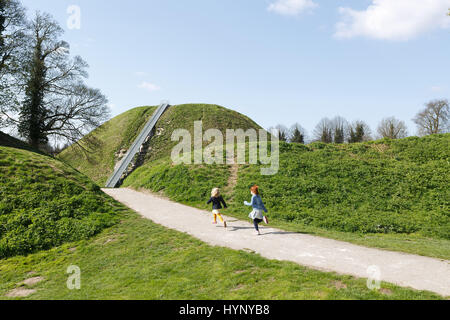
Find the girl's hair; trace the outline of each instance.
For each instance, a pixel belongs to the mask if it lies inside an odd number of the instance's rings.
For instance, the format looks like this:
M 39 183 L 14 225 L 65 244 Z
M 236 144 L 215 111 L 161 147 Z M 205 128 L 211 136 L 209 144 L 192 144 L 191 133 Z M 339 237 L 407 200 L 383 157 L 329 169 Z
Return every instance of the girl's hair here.
M 211 196 L 215 198 L 219 197 L 220 193 L 220 192 L 219 188 L 214 188 L 213 190 L 212 188 L 211 195 Z
M 259 187 L 256 185 L 254 185 L 254 186 L 250 188 L 251 192 L 257 195 L 259 195 Z

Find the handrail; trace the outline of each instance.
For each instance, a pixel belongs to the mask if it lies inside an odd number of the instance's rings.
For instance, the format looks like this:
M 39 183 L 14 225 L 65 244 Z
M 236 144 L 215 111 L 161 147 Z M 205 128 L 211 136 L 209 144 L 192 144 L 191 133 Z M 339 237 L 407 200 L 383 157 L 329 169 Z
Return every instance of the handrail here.
M 144 128 L 134 142 L 122 160 L 119 166 L 113 173 L 108 180 L 106 184 L 106 188 L 115 188 L 119 182 L 121 177 L 132 161 L 135 156 L 139 151 L 141 147 L 145 142 L 148 136 L 149 137 L 157 122 L 165 111 L 170 105 L 166 102 L 162 102 L 153 115 L 147 123 Z

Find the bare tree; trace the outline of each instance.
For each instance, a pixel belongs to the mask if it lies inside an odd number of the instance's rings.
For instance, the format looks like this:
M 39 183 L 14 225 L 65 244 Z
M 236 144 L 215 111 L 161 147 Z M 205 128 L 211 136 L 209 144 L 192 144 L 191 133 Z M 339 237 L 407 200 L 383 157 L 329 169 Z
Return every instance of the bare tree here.
M 395 117 L 391 117 L 389 118 L 384 118 L 380 123 L 377 129 L 378 134 L 383 138 L 395 139 L 399 139 L 407 137 L 408 133 L 407 132 L 407 128 L 405 122 L 397 119 Z
M 320 141 L 326 143 L 332 143 L 333 141 L 333 123 L 327 118 L 323 118 L 317 125 L 314 131 L 314 138 L 316 141 Z
M 25 10 L 17 0 L 0 0 L 0 127 L 10 124 L 7 117 L 2 113 L 17 103 L 17 87 L 15 86 L 14 78 L 19 71 L 21 53 L 26 40 L 24 32 L 26 27 L 25 14 Z
M 13 60 L 16 56 L 16 52 L 24 42 L 25 18 L 25 10 L 17 0 L 0 0 L 0 77 L 5 76 L 6 72 L 11 70 L 15 66 Z
M 417 114 L 413 120 L 417 124 L 418 130 L 420 135 L 428 135 L 435 134 L 444 133 L 449 131 L 449 124 L 450 112 L 449 101 L 445 99 L 441 100 L 433 100 L 426 104 L 426 108 Z
M 20 134 L 36 147 L 47 143 L 49 135 L 64 139 L 71 143 L 77 142 L 82 136 L 109 118 L 109 110 L 106 97 L 98 90 L 87 87 L 83 81 L 88 75 L 86 71 L 87 63 L 78 56 L 71 58 L 69 54 L 69 44 L 59 39 L 63 32 L 62 28 L 50 15 L 37 12 L 27 30 L 27 35 L 31 40 L 23 57 L 22 70 L 18 80 L 23 91 L 22 104 L 15 108 L 11 108 L 3 113 L 10 121 L 16 125 Z

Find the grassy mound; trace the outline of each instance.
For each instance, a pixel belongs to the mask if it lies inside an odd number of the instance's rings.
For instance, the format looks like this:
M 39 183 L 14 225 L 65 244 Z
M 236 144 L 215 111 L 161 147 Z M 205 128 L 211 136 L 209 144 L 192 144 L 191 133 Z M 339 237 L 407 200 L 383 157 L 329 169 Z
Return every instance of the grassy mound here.
M 241 129 L 246 130 L 251 128 L 257 130 L 262 129 L 253 120 L 239 113 L 217 105 L 197 104 L 184 104 L 186 105 L 171 106 L 161 118 L 156 127 L 163 129 L 151 139 L 150 146 L 151 150 L 148 154 L 146 161 L 152 161 L 166 157 L 170 155 L 173 148 L 178 142 L 171 141 L 171 137 L 174 130 L 179 129 L 184 129 L 189 131 L 193 140 L 194 134 L 194 121 L 202 121 L 203 131 L 210 129 L 217 129 L 223 133 L 224 137 L 227 129 Z M 204 146 L 208 145 L 208 142 L 204 141 Z
M 76 146 L 66 149 L 59 157 L 102 186 L 112 173 L 115 165 L 118 161 L 117 152 L 128 149 L 157 107 L 141 107 L 133 109 L 118 116 L 103 125 L 81 140 L 81 145 L 93 140 L 97 146 L 87 155 Z M 194 121 L 202 120 L 204 129 L 217 128 L 223 132 L 227 129 L 237 129 L 260 128 L 257 124 L 247 117 L 236 112 L 216 105 L 198 104 L 187 104 L 183 105 L 172 106 L 163 114 L 156 126 L 156 133 L 151 140 L 146 161 L 153 161 L 170 155 L 172 148 L 178 143 L 171 141 L 172 132 L 176 129 L 184 129 L 189 131 L 193 137 Z
M 65 242 L 88 238 L 116 222 L 110 199 L 99 190 L 98 186 L 93 183 L 85 176 L 59 161 L 47 156 L 25 150 L 6 147 L 0 147 L 0 258 L 26 254 L 39 250 L 50 248 Z
M 33 151 L 32 147 L 26 143 L 22 141 L 4 133 L 0 131 L 0 146 L 16 148 L 21 149 L 29 150 Z
M 113 172 L 115 164 L 118 161 L 117 152 L 128 149 L 134 141 L 149 119 L 156 109 L 156 107 L 138 107 L 120 115 L 107 122 L 86 136 L 79 142 L 82 147 L 74 145 L 64 150 L 58 157 L 60 159 L 69 164 L 86 175 L 102 187 Z

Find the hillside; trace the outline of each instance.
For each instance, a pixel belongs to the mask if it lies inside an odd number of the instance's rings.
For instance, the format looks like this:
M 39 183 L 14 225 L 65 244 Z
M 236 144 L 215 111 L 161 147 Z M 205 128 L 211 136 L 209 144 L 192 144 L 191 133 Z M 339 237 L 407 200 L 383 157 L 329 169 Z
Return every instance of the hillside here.
M 112 173 L 119 156 L 121 150 L 128 149 L 153 113 L 157 107 L 138 107 L 120 115 L 105 123 L 83 138 L 79 143 L 82 146 L 74 145 L 64 150 L 58 157 L 60 159 L 69 164 L 86 175 L 99 185 L 103 186 L 108 178 Z
M 420 234 L 427 237 L 450 240 L 450 134 L 421 138 L 414 137 L 396 141 L 382 141 L 351 145 L 334 145 L 314 144 L 310 146 L 303 146 L 283 144 L 281 148 L 280 171 L 275 177 L 260 176 L 256 167 L 245 167 L 240 170 L 238 183 L 234 195 L 238 204 L 248 197 L 248 186 L 254 183 L 261 185 L 265 201 L 271 209 L 271 216 L 282 221 L 346 232 L 396 234 Z
M 23 255 L 36 251 L 50 248 L 66 242 L 88 238 L 96 234 L 104 228 L 115 224 L 116 220 L 111 200 L 93 183 L 86 177 L 63 163 L 48 156 L 26 150 L 0 146 L 0 259 L 16 255 Z
M 7 147 L 22 149 L 33 151 L 32 147 L 30 146 L 26 143 L 22 141 L 0 131 L 0 146 Z
M 93 140 L 95 146 L 88 154 L 81 151 L 79 147 L 73 146 L 61 153 L 58 157 L 88 176 L 102 187 L 113 171 L 115 164 L 120 160 L 119 155 L 122 150 L 122 156 L 130 146 L 157 107 L 140 107 L 128 111 L 112 119 L 81 140 L 81 145 L 86 145 L 86 141 Z M 227 128 L 234 129 L 260 128 L 257 124 L 248 118 L 234 111 L 216 105 L 196 104 L 171 106 L 163 115 L 156 126 L 156 134 L 151 140 L 146 161 L 153 161 L 170 155 L 171 149 L 178 143 L 170 141 L 174 129 L 186 129 L 193 135 L 194 121 L 202 120 L 204 130 L 216 128 L 224 132 Z
M 26 150 L 0 146 L 0 299 L 17 290 L 31 295 L 27 299 L 203 299 L 213 297 L 220 299 L 440 299 L 437 295 L 426 292 L 420 292 L 383 283 L 380 290 L 367 290 L 366 280 L 308 269 L 289 262 L 270 261 L 252 253 L 209 246 L 185 234 L 164 228 L 142 218 L 105 195 L 89 178 L 59 160 Z M 311 232 L 311 225 L 317 225 L 324 209 L 316 204 L 319 216 L 310 211 L 313 223 L 309 224 L 299 219 L 286 219 L 286 208 L 295 209 L 288 196 L 302 189 L 304 179 L 311 173 L 311 180 L 337 179 L 337 185 L 344 171 L 354 174 L 352 167 L 359 166 L 358 177 L 368 179 L 364 172 L 371 172 L 373 165 L 381 160 L 380 168 L 405 169 L 404 173 L 395 175 L 395 184 L 402 176 L 418 180 L 415 188 L 427 181 L 422 190 L 423 197 L 416 196 L 412 202 L 410 216 L 420 213 L 416 204 L 429 206 L 436 222 L 417 219 L 420 223 L 431 226 L 433 231 L 438 223 L 443 227 L 427 243 L 431 255 L 448 258 L 449 241 L 440 239 L 446 230 L 445 199 L 448 174 L 448 150 L 449 134 L 419 139 L 413 138 L 397 141 L 385 141 L 349 146 L 336 146 L 317 144 L 302 146 L 281 144 L 281 173 L 272 177 L 260 177 L 257 166 L 230 167 L 225 165 L 173 166 L 163 148 L 153 160 L 149 159 L 125 181 L 126 185 L 160 192 L 178 201 L 206 209 L 205 200 L 212 186 L 224 186 L 223 191 L 231 207 L 229 214 L 246 219 L 248 209 L 240 204 L 249 197 L 247 187 L 254 183 L 260 184 L 274 224 L 304 232 Z M 83 271 L 83 290 L 68 290 L 60 284 L 67 280 L 67 265 L 78 265 Z M 357 162 L 344 163 L 343 172 L 327 174 L 329 167 L 335 166 L 339 159 L 353 160 Z M 119 134 L 121 141 L 131 140 L 133 129 L 125 127 Z M 22 284 L 32 275 L 42 281 L 36 284 Z M 138 108 L 134 120 L 139 123 L 137 114 L 146 114 L 152 109 Z M 319 192 L 308 192 L 316 202 Z M 107 154 L 105 150 L 97 150 L 96 157 Z M 437 201 L 442 204 L 442 212 L 434 206 Z M 87 168 L 95 173 L 94 161 Z M 299 167 L 303 162 L 308 169 L 301 171 Z M 350 212 L 348 216 L 353 224 L 355 218 Z M 326 225 L 316 231 L 334 228 Z M 387 176 L 393 172 L 388 171 L 379 171 Z M 347 196 L 354 197 L 349 187 Z M 159 139 L 162 146 L 164 137 L 160 134 Z M 404 238 L 392 238 L 397 243 Z M 337 214 L 332 219 L 341 219 Z M 112 146 L 106 142 L 101 146 Z M 124 123 L 134 123 L 128 119 Z M 416 232 L 426 232 L 427 228 Z M 364 212 L 357 210 L 359 216 Z
M 235 168 L 222 165 L 183 165 L 173 166 L 169 158 L 148 162 L 131 174 L 124 182 L 124 187 L 149 190 L 164 194 L 173 200 L 209 210 L 205 202 L 212 187 L 220 186 L 230 206 L 226 213 L 241 219 L 247 219 L 249 208 L 242 205 L 243 201 L 250 199 L 249 187 L 255 184 L 259 185 L 273 225 L 292 231 L 309 233 L 364 245 L 448 259 L 450 258 L 450 218 L 449 214 L 450 188 L 450 175 L 449 152 L 450 134 L 421 138 L 411 138 L 395 141 L 382 141 L 350 145 L 327 145 L 318 143 L 307 146 L 282 143 L 280 149 L 280 170 L 276 176 L 261 176 L 259 166 L 242 165 Z
M 280 150 L 280 170 L 276 176 L 261 176 L 259 166 L 240 165 L 235 189 L 226 195 L 233 200 L 235 211 L 245 218 L 247 209 L 240 204 L 250 196 L 248 189 L 254 184 L 259 184 L 267 207 L 271 209 L 270 216 L 281 221 L 345 232 L 370 233 L 418 233 L 424 236 L 450 240 L 449 200 L 450 182 L 449 152 L 450 134 L 421 138 L 412 138 L 396 141 L 382 141 L 351 145 L 328 145 L 317 143 L 307 146 L 282 143 Z M 215 184 L 226 188 L 229 174 L 226 166 L 172 166 L 169 159 L 162 161 L 150 162 L 138 169 L 128 177 L 123 185 L 138 188 L 145 188 L 155 191 L 162 191 L 172 199 L 201 206 Z
M 253 253 L 210 246 L 186 234 L 167 229 L 141 217 L 101 192 L 99 188 L 85 176 L 57 159 L 31 151 L 1 146 L 0 151 L 0 300 L 7 299 L 208 299 L 212 297 L 221 299 L 443 299 L 436 294 L 403 288 L 383 282 L 380 290 L 368 290 L 364 279 L 313 270 L 288 262 L 271 261 Z M 65 271 L 69 265 L 79 266 L 82 271 L 82 290 L 68 290 L 65 285 L 68 276 Z
M 281 143 L 280 152 L 280 171 L 274 176 L 262 176 L 258 165 L 227 166 L 223 165 L 173 165 L 169 156 L 175 142 L 169 140 L 174 129 L 185 128 L 192 133 L 193 121 L 203 119 L 204 130 L 217 126 L 223 133 L 227 127 L 246 129 L 250 127 L 258 128 L 254 122 L 234 112 L 215 106 L 184 105 L 173 107 L 166 112 L 158 124 L 158 134 L 152 139 L 150 153 L 143 165 L 134 171 L 124 182 L 123 186 L 158 192 L 176 201 L 206 209 L 210 209 L 205 203 L 213 187 L 220 186 L 230 206 L 227 213 L 246 220 L 249 209 L 241 204 L 250 198 L 249 187 L 254 184 L 259 184 L 273 223 L 278 227 L 298 232 L 306 232 L 365 245 L 443 258 L 450 258 L 450 219 L 449 215 L 450 183 L 450 134 L 430 136 L 421 138 L 414 137 L 393 141 L 387 140 L 347 145 L 339 145 L 316 143 L 307 146 Z M 86 167 L 86 161 L 77 164 L 76 154 L 68 158 L 68 152 L 65 159 L 78 168 Z M 91 163 L 85 173 L 101 171 L 101 167 Z

